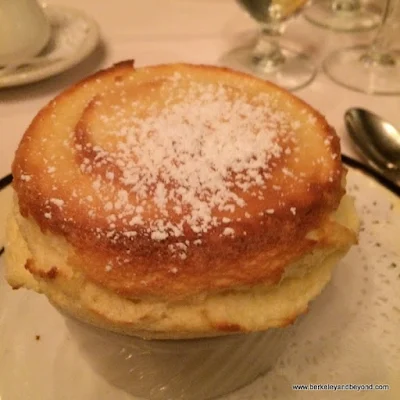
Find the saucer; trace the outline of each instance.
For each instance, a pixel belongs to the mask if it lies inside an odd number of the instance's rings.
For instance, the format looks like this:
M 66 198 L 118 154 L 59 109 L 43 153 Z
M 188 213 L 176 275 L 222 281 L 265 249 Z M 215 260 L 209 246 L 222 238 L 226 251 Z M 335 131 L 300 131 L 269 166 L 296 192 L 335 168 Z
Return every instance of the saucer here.
M 49 42 L 42 52 L 36 57 L 31 58 L 25 62 L 15 66 L 0 67 L 0 88 L 16 86 L 39 81 L 46 78 L 56 75 L 76 65 L 90 54 L 95 48 L 99 40 L 99 30 L 96 22 L 81 11 L 67 7 L 61 6 L 48 5 L 44 9 L 49 19 L 51 26 L 51 37 Z

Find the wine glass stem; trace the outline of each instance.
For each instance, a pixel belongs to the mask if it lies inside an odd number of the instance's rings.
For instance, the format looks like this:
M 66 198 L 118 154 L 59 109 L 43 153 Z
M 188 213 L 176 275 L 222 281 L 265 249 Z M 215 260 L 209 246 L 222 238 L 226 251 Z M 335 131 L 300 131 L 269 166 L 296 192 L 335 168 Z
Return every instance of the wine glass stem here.
M 374 40 L 368 50 L 368 52 L 361 57 L 361 61 L 366 65 L 371 65 L 392 66 L 396 64 L 395 57 L 392 56 L 390 51 L 391 45 L 391 37 L 390 32 L 387 25 L 388 20 L 393 13 L 393 0 L 386 0 L 382 18 L 380 26 Z M 397 5 L 399 5 L 399 1 L 397 1 Z
M 358 0 L 332 0 L 331 6 L 333 11 L 336 12 L 352 12 L 350 13 L 357 12 L 360 8 L 360 1 Z
M 271 22 L 269 23 L 263 23 L 260 34 L 256 45 L 253 51 L 253 62 L 267 72 L 272 71 L 278 68 L 278 66 L 285 62 L 285 58 L 279 44 L 279 39 L 282 33 L 283 28 L 281 22 Z

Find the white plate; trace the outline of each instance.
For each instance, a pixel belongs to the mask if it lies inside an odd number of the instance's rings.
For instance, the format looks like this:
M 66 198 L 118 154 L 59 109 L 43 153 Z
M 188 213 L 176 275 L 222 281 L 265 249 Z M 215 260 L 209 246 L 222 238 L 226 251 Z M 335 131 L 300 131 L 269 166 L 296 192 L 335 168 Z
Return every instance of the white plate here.
M 0 68 L 0 88 L 16 86 L 39 81 L 46 78 L 56 75 L 76 65 L 88 56 L 95 48 L 99 40 L 99 31 L 96 22 L 80 11 L 75 9 L 59 6 L 49 5 L 44 8 L 51 24 L 52 33 L 50 41 L 39 57 L 34 58 L 16 69 Z
M 348 178 L 349 191 L 356 197 L 358 210 L 362 219 L 362 227 L 359 246 L 355 247 L 338 266 L 331 282 L 301 322 L 295 337 L 288 346 L 275 369 L 252 384 L 226 397 L 225 400 L 294 399 L 400 399 L 400 391 L 400 206 L 399 198 L 367 176 L 355 170 L 350 170 Z M 111 386 L 92 371 L 75 346 L 64 325 L 63 319 L 48 303 L 44 297 L 24 290 L 12 291 L 0 276 L 0 400 L 125 400 L 134 398 Z M 292 391 L 292 384 L 388 384 L 392 388 L 388 391 L 307 391 Z M 0 263 L 0 273 L 4 270 Z

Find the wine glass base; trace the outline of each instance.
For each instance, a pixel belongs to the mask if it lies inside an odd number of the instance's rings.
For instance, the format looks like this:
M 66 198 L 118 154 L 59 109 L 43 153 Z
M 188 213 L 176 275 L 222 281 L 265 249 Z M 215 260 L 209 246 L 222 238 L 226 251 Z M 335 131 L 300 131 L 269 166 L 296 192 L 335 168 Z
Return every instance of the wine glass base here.
M 308 21 L 323 28 L 327 28 L 332 30 L 348 32 L 355 31 L 362 31 L 369 30 L 379 25 L 381 18 L 381 13 L 377 6 L 371 5 L 361 5 L 360 9 L 353 11 L 334 11 L 332 8 L 332 0 L 323 0 L 308 7 L 304 10 L 303 14 Z
M 369 94 L 388 95 L 393 95 L 400 94 L 400 50 L 391 51 L 389 55 L 381 58 L 379 62 L 368 57 L 369 46 L 356 46 L 350 48 L 339 50 L 329 55 L 323 64 L 324 72 L 335 82 L 352 90 Z
M 258 77 L 271 82 L 290 91 L 302 88 L 310 83 L 314 78 L 316 74 L 316 68 L 313 62 L 304 53 L 285 47 L 280 47 L 283 58 L 282 62 L 274 66 L 269 63 L 267 58 L 258 58 L 254 57 L 254 46 L 247 46 L 235 49 L 224 55 L 220 61 L 223 66 L 229 67 Z

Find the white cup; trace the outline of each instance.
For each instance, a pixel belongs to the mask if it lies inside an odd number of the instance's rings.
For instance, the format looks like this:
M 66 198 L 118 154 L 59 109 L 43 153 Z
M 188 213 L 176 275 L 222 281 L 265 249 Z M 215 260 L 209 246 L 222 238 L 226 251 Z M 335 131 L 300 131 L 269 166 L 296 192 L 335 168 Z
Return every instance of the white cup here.
M 34 0 L 0 0 L 0 66 L 5 66 L 20 63 L 38 54 L 49 41 L 51 31 L 49 22 L 41 6 Z

